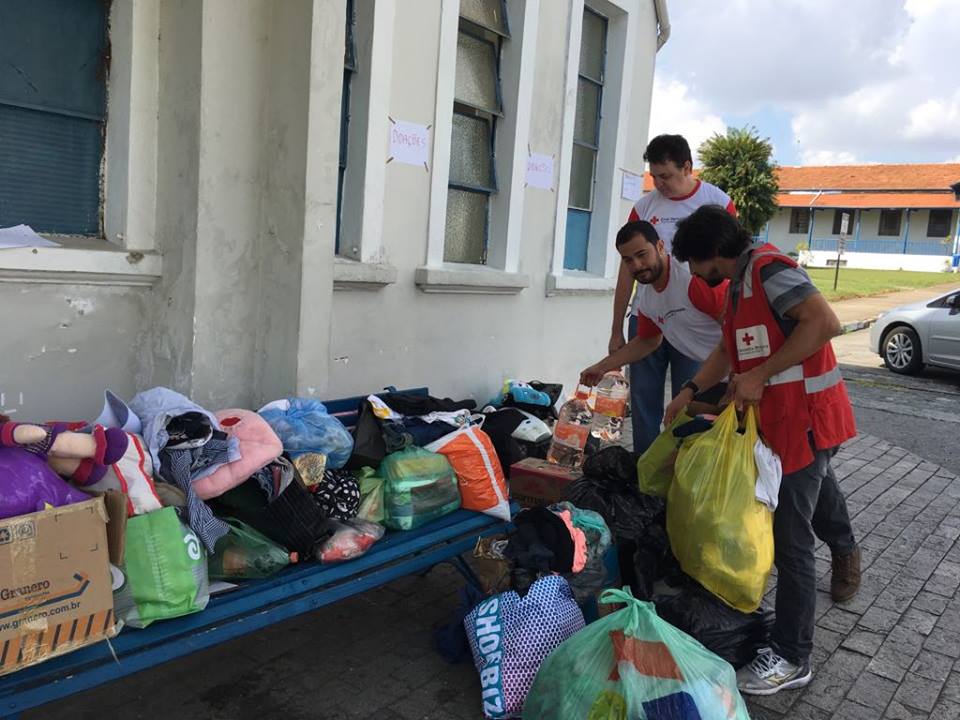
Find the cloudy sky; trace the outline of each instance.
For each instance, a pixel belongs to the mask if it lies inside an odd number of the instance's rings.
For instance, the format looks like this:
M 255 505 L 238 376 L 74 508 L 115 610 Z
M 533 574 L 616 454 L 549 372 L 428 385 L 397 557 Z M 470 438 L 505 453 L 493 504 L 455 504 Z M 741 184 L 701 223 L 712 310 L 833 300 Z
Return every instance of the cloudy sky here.
M 960 0 L 667 0 L 673 35 L 658 55 L 651 120 L 651 136 L 663 132 L 681 132 L 695 149 L 704 139 L 731 126 L 752 125 L 773 143 L 775 160 L 782 165 L 893 162 L 960 162 Z

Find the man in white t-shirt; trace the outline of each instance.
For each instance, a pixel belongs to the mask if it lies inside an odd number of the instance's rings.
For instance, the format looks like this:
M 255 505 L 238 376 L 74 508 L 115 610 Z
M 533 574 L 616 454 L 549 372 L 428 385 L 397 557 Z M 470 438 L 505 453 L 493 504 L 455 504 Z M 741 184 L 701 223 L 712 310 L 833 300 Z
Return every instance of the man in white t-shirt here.
M 663 243 L 666 254 L 670 255 L 676 224 L 703 205 L 719 205 L 735 216 L 736 210 L 730 197 L 717 187 L 693 177 L 692 155 L 687 141 L 681 135 L 660 135 L 650 141 L 644 154 L 656 189 L 639 199 L 630 214 L 629 221 L 643 220 L 650 223 Z M 666 369 L 670 368 L 672 390 L 675 396 L 696 371 L 699 363 L 674 346 L 672 336 L 666 334 L 658 347 L 630 366 L 631 400 L 634 453 L 641 454 L 658 434 L 663 414 Z M 629 304 L 631 309 L 628 327 L 628 340 L 637 336 L 637 304 L 640 293 L 636 292 L 631 305 L 630 298 L 636 280 L 624 262 L 619 272 L 614 301 L 613 325 L 608 350 L 611 354 L 625 346 L 623 322 Z
M 595 386 L 604 373 L 644 360 L 668 342 L 673 349 L 677 366 L 688 381 L 721 340 L 720 320 L 724 307 L 727 283 L 711 287 L 701 278 L 691 274 L 686 263 L 681 263 L 666 252 L 664 243 L 651 223 L 642 220 L 627 222 L 616 236 L 616 247 L 622 258 L 622 265 L 638 284 L 636 296 L 636 331 L 627 343 L 581 373 L 581 383 Z M 665 363 L 660 374 L 652 378 L 648 374 L 643 377 L 649 386 L 659 384 L 660 414 L 662 418 L 663 395 L 666 367 Z M 656 417 L 656 431 L 659 431 L 660 417 Z

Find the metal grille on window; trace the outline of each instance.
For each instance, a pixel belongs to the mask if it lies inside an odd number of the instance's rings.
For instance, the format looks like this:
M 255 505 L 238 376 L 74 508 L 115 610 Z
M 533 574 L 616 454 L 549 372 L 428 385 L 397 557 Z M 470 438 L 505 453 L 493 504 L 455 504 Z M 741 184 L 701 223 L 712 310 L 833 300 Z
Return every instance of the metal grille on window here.
M 101 163 L 103 155 L 109 44 L 107 29 L 108 4 L 98 0 L 45 0 L 41 2 L 0 2 L 0 42 L 5 60 L 0 75 L 0 226 L 27 224 L 39 232 L 91 235 L 101 234 Z
M 583 13 L 575 119 L 564 258 L 564 269 L 587 270 L 590 228 L 593 208 L 595 178 L 600 135 L 601 112 L 606 55 L 607 19 L 586 6 Z
M 497 122 L 503 112 L 501 95 L 499 65 L 502 41 L 509 36 L 505 0 L 461 0 L 456 65 L 449 184 L 443 261 L 485 265 L 487 256 L 490 196 L 497 191 L 494 145 Z
M 343 84 L 341 98 L 341 115 L 338 180 L 335 242 L 335 252 L 340 253 L 342 221 L 343 191 L 347 165 L 350 114 L 351 80 L 357 69 L 355 34 L 355 15 L 354 0 L 346 0 L 345 48 Z

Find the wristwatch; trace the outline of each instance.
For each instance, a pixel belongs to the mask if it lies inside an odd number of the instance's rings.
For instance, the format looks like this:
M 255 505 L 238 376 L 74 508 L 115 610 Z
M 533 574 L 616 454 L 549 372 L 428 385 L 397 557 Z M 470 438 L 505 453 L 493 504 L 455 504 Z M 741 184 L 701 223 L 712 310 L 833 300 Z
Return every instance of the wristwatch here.
M 690 389 L 694 397 L 700 393 L 700 389 L 698 385 L 691 380 L 683 384 L 681 390 Z

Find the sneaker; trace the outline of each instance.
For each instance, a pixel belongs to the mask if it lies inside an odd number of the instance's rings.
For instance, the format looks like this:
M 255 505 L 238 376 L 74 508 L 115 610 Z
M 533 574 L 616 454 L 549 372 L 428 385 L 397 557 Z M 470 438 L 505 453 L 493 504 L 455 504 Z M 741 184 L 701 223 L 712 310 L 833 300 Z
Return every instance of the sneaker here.
M 810 683 L 812 675 L 809 661 L 796 665 L 781 657 L 769 648 L 762 648 L 751 663 L 737 671 L 736 676 L 738 688 L 742 694 L 755 695 L 772 695 L 782 690 L 801 688 Z
M 861 581 L 861 552 L 859 546 L 855 546 L 853 550 L 846 555 L 841 556 L 833 555 L 832 560 L 831 587 L 831 596 L 834 602 L 841 603 L 852 599 L 858 592 Z

